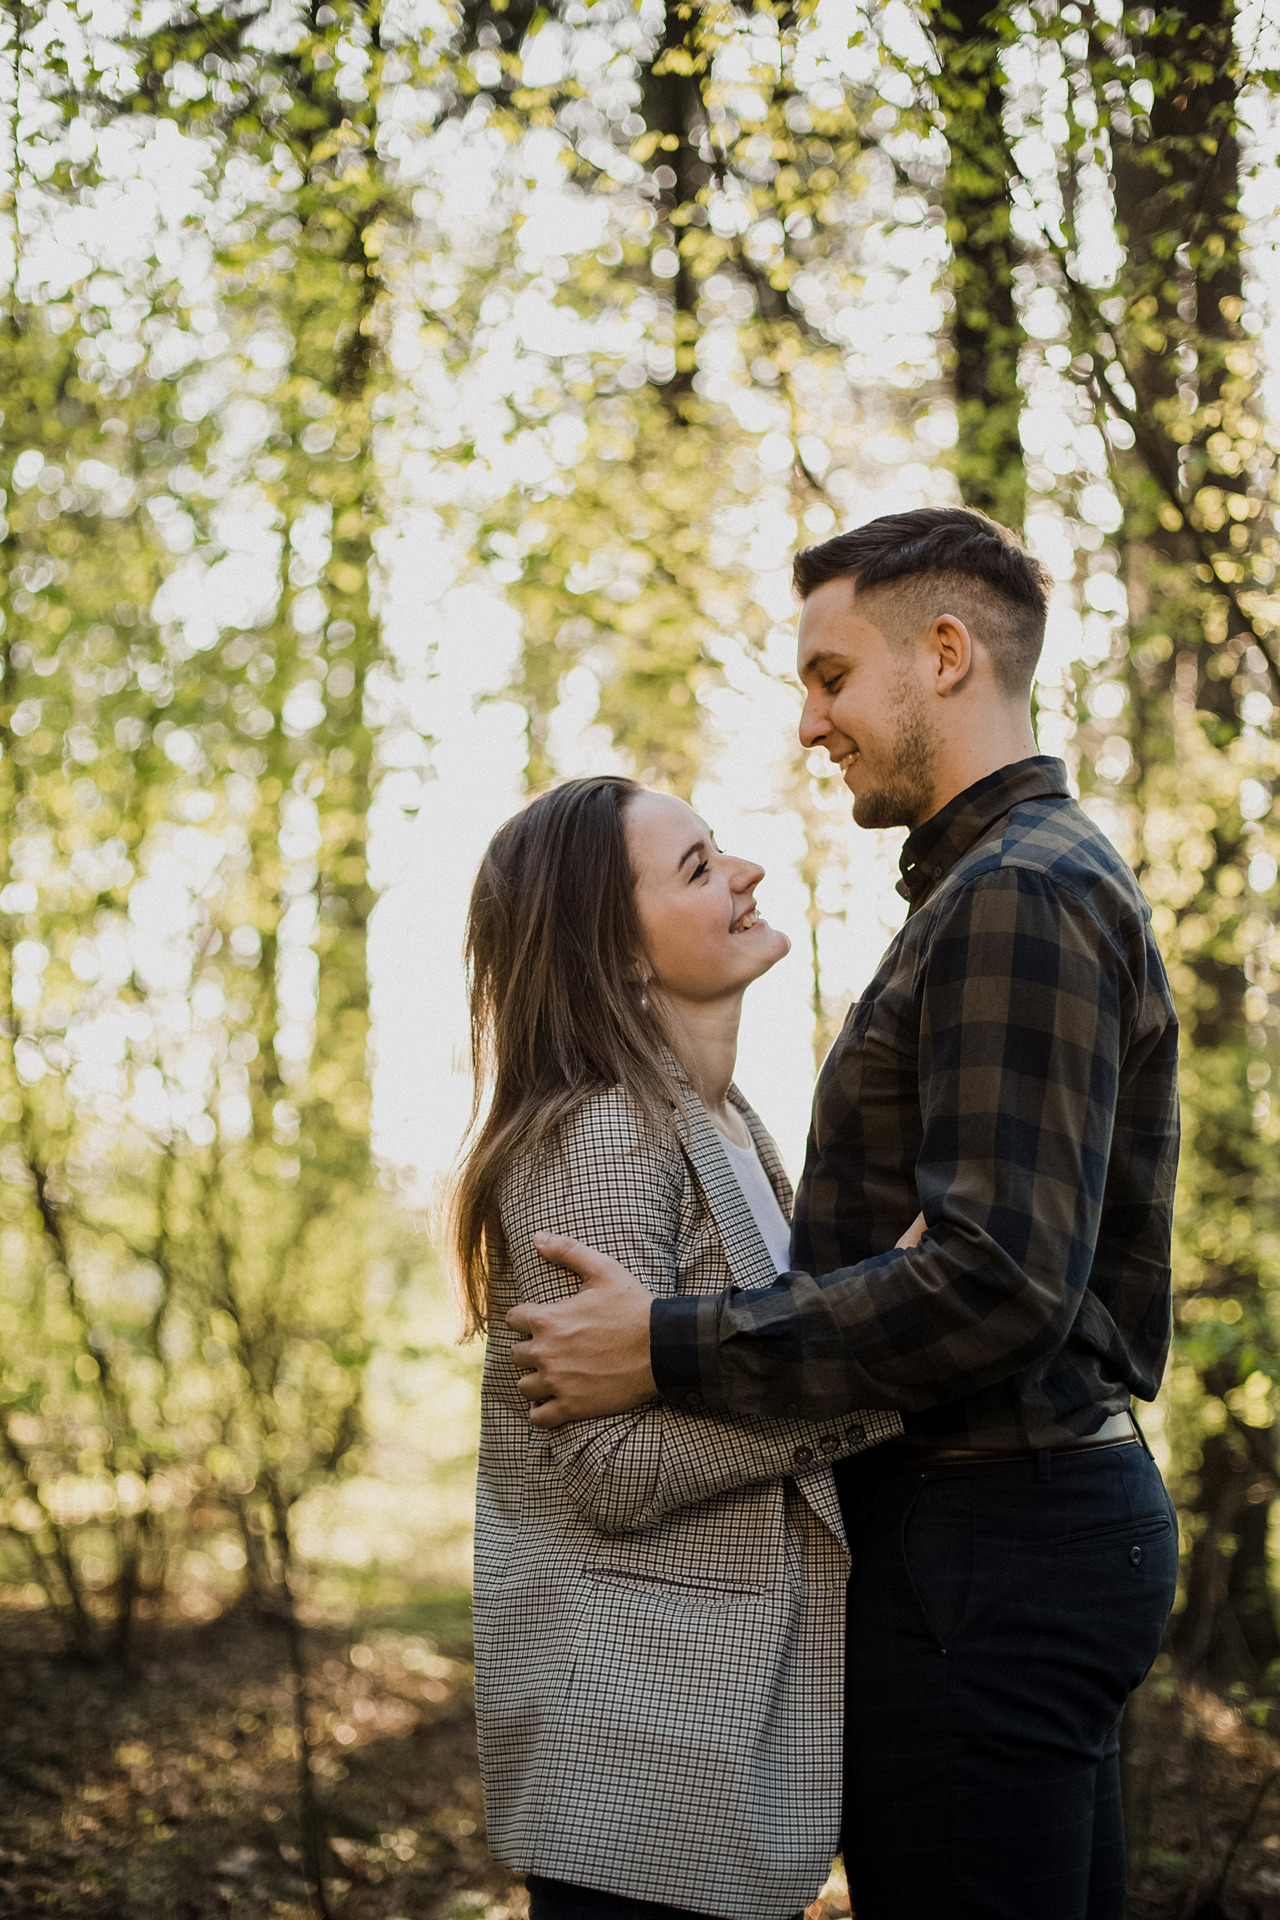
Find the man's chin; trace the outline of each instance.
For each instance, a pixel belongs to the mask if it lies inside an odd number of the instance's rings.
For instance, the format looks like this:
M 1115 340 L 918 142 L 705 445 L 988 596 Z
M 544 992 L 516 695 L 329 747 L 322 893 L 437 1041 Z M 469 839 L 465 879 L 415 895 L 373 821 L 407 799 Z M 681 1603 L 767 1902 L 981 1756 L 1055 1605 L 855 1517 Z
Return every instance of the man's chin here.
M 914 797 L 884 789 L 874 789 L 854 795 L 853 820 L 861 829 L 875 830 L 911 826 L 918 813 Z

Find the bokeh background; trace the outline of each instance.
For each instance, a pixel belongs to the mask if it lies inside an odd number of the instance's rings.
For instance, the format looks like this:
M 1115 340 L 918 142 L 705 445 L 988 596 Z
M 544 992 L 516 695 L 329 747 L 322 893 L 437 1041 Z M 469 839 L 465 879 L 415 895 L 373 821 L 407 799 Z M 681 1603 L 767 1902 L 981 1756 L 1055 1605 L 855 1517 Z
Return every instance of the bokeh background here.
M 813 1070 L 899 918 L 895 836 L 857 834 L 829 765 L 797 748 L 789 562 L 796 546 L 888 510 L 962 500 L 1021 530 L 1056 582 L 1036 700 L 1039 738 L 1143 877 L 1185 1025 L 1175 1357 L 1147 1427 L 1180 1507 L 1185 1577 L 1166 1652 L 1125 1725 L 1134 1914 L 1280 1914 L 1280 1651 L 1276 1607 L 1280 1233 L 1275 989 L 1280 218 L 1277 29 L 1262 4 L 802 0 L 520 0 L 11 4 L 0 20 L 0 406 L 3 410 L 0 681 L 0 1611 L 0 1902 L 10 1914 L 512 1916 L 524 1895 L 486 1855 L 467 1699 L 469 1520 L 479 1351 L 463 1346 L 437 1253 L 439 1191 L 468 1115 L 460 932 L 478 854 L 525 793 L 561 776 L 616 767 L 692 798 L 725 844 L 767 865 L 761 904 L 794 949 L 749 999 L 739 1076 L 798 1169 Z M 848 1913 L 838 1871 L 813 1915 Z

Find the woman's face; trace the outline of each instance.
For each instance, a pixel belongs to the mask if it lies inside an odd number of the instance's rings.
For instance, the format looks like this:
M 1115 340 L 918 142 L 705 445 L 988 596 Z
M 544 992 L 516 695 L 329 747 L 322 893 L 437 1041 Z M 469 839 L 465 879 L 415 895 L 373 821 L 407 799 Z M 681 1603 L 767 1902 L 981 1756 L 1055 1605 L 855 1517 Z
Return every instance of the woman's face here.
M 719 852 L 705 822 L 683 801 L 658 793 L 643 793 L 628 804 L 625 815 L 627 844 L 636 879 L 636 902 L 656 982 L 672 999 L 707 1002 L 742 989 L 788 953 L 791 941 L 756 914 L 755 888 L 764 875 L 760 865 Z

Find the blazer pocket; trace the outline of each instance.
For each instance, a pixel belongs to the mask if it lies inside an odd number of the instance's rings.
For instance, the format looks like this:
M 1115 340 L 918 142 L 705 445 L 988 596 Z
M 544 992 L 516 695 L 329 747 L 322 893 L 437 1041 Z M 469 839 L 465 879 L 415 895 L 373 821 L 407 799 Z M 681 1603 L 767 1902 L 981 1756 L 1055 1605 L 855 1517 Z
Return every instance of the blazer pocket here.
M 728 1858 L 773 1867 L 794 1845 L 792 1759 L 783 1742 L 807 1738 L 794 1705 L 799 1608 L 778 1592 L 760 1592 L 750 1582 L 680 1585 L 596 1565 L 581 1568 L 581 1595 L 565 1666 L 572 1683 L 550 1697 L 551 1708 L 540 1730 L 536 1771 L 529 1793 L 539 1835 L 576 1837 L 584 1846 L 644 1862 L 705 1847 L 707 1834 L 719 1836 Z M 760 1807 L 786 1807 L 781 1836 L 762 1827 Z M 736 1902 L 711 1895 L 707 1911 L 729 1912 Z
M 727 1600 L 759 1598 L 777 1590 L 767 1582 L 755 1582 L 733 1577 L 717 1578 L 713 1576 L 680 1573 L 660 1574 L 639 1569 L 587 1563 L 581 1570 L 583 1577 L 594 1585 L 625 1588 L 641 1593 L 720 1597 Z

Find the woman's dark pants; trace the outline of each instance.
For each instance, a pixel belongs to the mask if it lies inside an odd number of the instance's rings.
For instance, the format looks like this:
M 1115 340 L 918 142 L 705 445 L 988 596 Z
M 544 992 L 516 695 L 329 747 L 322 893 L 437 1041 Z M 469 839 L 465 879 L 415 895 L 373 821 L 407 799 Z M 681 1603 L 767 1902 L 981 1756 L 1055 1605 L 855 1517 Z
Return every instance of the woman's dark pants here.
M 707 1920 L 707 1916 L 682 1909 L 617 1895 L 597 1892 L 558 1881 L 544 1879 L 531 1875 L 526 1878 L 531 1897 L 529 1920 Z M 802 1915 L 796 1915 L 793 1920 L 802 1920 Z
M 1174 1597 L 1177 1562 L 1176 1520 L 1157 1469 L 1143 1444 L 1038 1454 L 1031 1460 L 913 1470 L 905 1450 L 888 1446 L 859 1456 L 836 1469 L 853 1561 L 848 1610 L 844 1852 L 856 1920 L 1121 1920 L 1124 1908 L 1124 1855 L 1119 1793 L 1118 1728 L 1125 1702 L 1156 1656 Z

